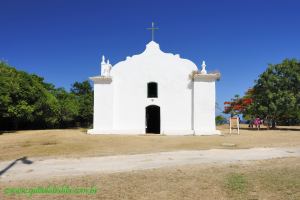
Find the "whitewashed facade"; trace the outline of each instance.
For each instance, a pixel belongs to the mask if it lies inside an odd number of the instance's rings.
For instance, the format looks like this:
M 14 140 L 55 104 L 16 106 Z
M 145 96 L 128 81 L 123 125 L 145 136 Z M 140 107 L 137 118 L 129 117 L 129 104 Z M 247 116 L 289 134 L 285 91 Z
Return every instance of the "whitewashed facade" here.
M 103 57 L 101 65 L 101 75 L 89 78 L 94 82 L 94 116 L 93 129 L 89 130 L 88 133 L 95 134 L 135 134 L 156 133 L 168 135 L 186 135 L 190 134 L 203 135 L 219 134 L 215 125 L 215 81 L 220 78 L 220 73 L 207 74 L 205 69 L 206 65 L 203 61 L 201 72 L 198 72 L 197 66 L 192 62 L 177 55 L 162 52 L 158 44 L 153 41 L 147 44 L 144 52 L 140 54 L 129 57 L 113 66 Z

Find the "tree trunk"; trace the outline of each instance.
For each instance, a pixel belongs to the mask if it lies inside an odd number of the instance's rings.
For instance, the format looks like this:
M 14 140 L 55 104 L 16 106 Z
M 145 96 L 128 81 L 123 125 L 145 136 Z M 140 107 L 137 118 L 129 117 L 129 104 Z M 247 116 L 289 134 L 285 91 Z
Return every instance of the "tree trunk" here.
M 275 119 L 271 119 L 273 120 L 270 122 L 272 122 L 271 127 L 273 129 L 277 128 L 276 127 L 276 123 Z
M 19 125 L 19 121 L 20 120 L 16 119 L 14 121 L 14 130 L 18 130 Z

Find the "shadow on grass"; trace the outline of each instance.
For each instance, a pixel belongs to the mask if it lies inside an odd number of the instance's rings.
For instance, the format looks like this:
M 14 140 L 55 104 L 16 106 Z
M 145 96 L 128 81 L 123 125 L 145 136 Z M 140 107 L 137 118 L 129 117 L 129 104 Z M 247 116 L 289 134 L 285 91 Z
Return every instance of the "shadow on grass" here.
M 0 135 L 7 133 L 16 133 L 16 131 L 1 131 L 0 129 Z
M 31 164 L 34 162 L 30 160 L 29 161 L 25 155 L 24 157 L 17 159 L 11 163 L 6 167 L 2 170 L 0 172 L 0 176 L 2 175 L 12 167 L 19 161 L 20 161 L 24 164 Z

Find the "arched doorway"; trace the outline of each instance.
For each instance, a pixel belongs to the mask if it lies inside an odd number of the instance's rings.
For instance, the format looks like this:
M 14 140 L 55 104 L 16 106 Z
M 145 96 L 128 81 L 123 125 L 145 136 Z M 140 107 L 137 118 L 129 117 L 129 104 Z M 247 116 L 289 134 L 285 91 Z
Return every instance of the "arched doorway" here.
M 155 105 L 150 105 L 146 107 L 146 133 L 155 133 L 159 134 L 160 132 L 160 107 Z

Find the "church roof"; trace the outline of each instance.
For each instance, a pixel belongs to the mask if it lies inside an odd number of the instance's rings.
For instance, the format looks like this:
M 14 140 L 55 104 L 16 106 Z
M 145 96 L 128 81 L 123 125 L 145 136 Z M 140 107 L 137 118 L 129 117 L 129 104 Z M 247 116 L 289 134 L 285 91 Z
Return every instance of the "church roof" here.
M 143 73 L 148 70 L 154 71 L 157 70 L 157 74 L 163 73 L 167 71 L 173 71 L 177 69 L 181 72 L 185 71 L 189 71 L 191 80 L 195 81 L 199 81 L 203 80 L 207 81 L 211 81 L 220 79 L 220 73 L 206 73 L 205 67 L 206 67 L 204 60 L 202 66 L 202 70 L 199 72 L 197 66 L 192 61 L 180 57 L 179 54 L 167 53 L 163 52 L 160 48 L 159 44 L 151 40 L 146 46 L 145 50 L 142 53 L 131 56 L 129 56 L 124 60 L 117 63 L 113 66 L 111 66 L 111 73 L 108 75 L 106 75 L 101 72 L 101 76 L 90 77 L 90 79 L 97 83 L 104 83 L 108 84 L 112 82 L 112 78 L 117 74 L 127 74 L 133 72 L 138 72 Z M 104 65 L 102 62 L 101 69 Z
M 146 46 L 146 50 L 160 50 L 160 48 L 159 44 L 153 41 L 150 41 Z
M 181 59 L 186 61 L 187 62 L 188 62 L 196 67 L 196 65 L 191 61 L 187 59 L 181 58 L 179 54 L 175 54 L 166 52 L 164 52 L 160 49 L 160 45 L 154 41 L 150 41 L 146 46 L 145 50 L 142 53 L 129 56 L 126 57 L 126 60 L 121 61 L 115 65 L 115 66 L 125 61 L 134 59 L 138 57 L 142 57 L 151 59 L 155 58 L 151 56 L 160 57 L 159 59 L 164 59 L 167 57 L 175 59 L 178 61 L 178 59 Z

